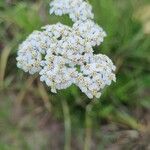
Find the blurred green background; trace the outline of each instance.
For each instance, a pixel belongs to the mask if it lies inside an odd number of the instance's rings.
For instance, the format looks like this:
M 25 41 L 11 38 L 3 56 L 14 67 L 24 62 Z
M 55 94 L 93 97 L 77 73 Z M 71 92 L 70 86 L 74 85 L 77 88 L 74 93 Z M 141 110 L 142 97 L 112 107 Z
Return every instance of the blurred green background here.
M 95 15 L 95 21 L 104 28 L 108 35 L 103 44 L 99 47 L 94 49 L 96 53 L 102 53 L 108 55 L 113 61 L 117 67 L 116 76 L 117 74 L 117 81 L 103 91 L 102 97 L 91 101 L 85 95 L 81 93 L 79 89 L 73 86 L 66 90 L 60 92 L 56 95 L 52 94 L 48 88 L 40 82 L 38 77 L 29 75 L 24 73 L 16 67 L 16 55 L 18 45 L 34 30 L 39 30 L 41 26 L 59 22 L 69 25 L 73 25 L 68 16 L 58 17 L 49 15 L 49 0 L 0 0 L 0 150 L 60 150 L 64 149 L 69 150 L 71 149 L 76 150 L 108 150 L 146 150 L 150 149 L 149 141 L 150 139 L 150 53 L 150 4 L 149 0 L 89 0 L 93 8 Z

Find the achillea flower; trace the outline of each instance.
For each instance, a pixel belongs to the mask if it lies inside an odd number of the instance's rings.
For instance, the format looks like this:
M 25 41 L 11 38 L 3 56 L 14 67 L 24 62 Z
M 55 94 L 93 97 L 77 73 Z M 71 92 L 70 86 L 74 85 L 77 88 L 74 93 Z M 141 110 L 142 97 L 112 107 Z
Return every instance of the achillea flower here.
M 81 0 L 54 0 L 51 4 L 51 13 L 55 13 L 56 15 L 69 14 L 71 19 L 75 22 L 72 27 L 67 26 L 59 23 L 53 25 L 49 25 L 42 27 L 43 31 L 34 31 L 19 47 L 17 61 L 17 66 L 26 72 L 29 72 L 30 74 L 39 73 L 40 76 L 40 80 L 44 82 L 51 88 L 51 92 L 56 93 L 58 90 L 65 89 L 74 84 L 80 88 L 82 92 L 86 94 L 90 98 L 98 98 L 101 96 L 101 92 L 104 87 L 111 84 L 111 82 L 116 80 L 114 72 L 115 71 L 115 67 L 112 62 L 107 56 L 101 54 L 95 55 L 94 54 L 93 46 L 98 46 L 102 43 L 106 35 L 105 31 L 95 23 L 92 19 L 92 7 L 88 3 Z
M 54 14 L 53 13 L 56 15 L 61 16 L 65 14 L 68 14 L 70 18 L 73 22 L 75 22 L 79 20 L 80 20 L 84 21 L 88 19 L 92 19 L 94 18 L 94 14 L 92 13 L 92 9 L 91 5 L 83 0 L 53 0 L 50 4 L 51 9 L 50 10 L 50 14 Z
M 96 45 L 98 46 L 103 42 L 104 38 L 105 36 L 106 38 L 106 34 L 104 30 L 103 32 L 103 29 L 93 21 L 92 20 L 88 20 L 82 21 L 80 20 L 76 22 L 73 25 L 73 31 L 74 29 L 76 33 L 83 38 L 87 40 L 86 41 L 92 45 L 92 46 L 96 46 Z

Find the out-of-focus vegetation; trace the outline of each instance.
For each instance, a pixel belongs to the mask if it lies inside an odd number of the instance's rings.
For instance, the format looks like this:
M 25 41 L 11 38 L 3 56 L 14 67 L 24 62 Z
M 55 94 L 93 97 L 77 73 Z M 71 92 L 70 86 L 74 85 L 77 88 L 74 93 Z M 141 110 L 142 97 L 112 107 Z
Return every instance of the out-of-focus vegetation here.
M 108 35 L 101 47 L 95 48 L 96 53 L 103 53 L 112 58 L 117 67 L 116 76 L 117 74 L 117 82 L 105 89 L 100 99 L 90 101 L 86 96 L 81 93 L 79 89 L 73 86 L 66 90 L 60 91 L 57 95 L 53 95 L 45 85 L 39 82 L 39 78 L 30 76 L 17 69 L 15 60 L 18 46 L 33 30 L 39 30 L 41 26 L 58 22 L 58 21 L 68 25 L 72 24 L 68 16 L 58 17 L 49 15 L 49 0 L 0 0 L 0 150 L 44 150 L 54 149 L 59 150 L 65 148 L 78 150 L 87 149 L 115 149 L 140 149 L 145 150 L 150 148 L 149 142 L 150 122 L 149 109 L 150 111 L 150 5 L 149 0 L 89 0 L 93 7 L 96 22 L 104 28 Z

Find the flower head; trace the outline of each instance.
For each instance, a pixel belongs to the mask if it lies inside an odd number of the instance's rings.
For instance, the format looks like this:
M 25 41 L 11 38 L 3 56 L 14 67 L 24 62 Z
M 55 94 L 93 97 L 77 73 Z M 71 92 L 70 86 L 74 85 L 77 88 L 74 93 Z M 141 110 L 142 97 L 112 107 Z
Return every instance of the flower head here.
M 44 82 L 51 88 L 51 92 L 56 93 L 58 90 L 65 89 L 74 84 L 79 87 L 82 92 L 86 94 L 90 98 L 99 98 L 104 87 L 111 84 L 111 82 L 117 80 L 114 73 L 115 67 L 110 59 L 105 55 L 99 54 L 95 55 L 93 48 L 95 46 L 99 46 L 103 41 L 106 35 L 105 31 L 91 19 L 93 18 L 92 9 L 91 5 L 86 2 L 82 0 L 55 0 L 51 2 L 51 13 L 55 13 L 56 15 L 69 14 L 70 18 L 75 22 L 72 27 L 67 26 L 59 23 L 53 25 L 49 25 L 42 27 L 42 31 L 34 31 L 19 47 L 17 59 L 17 66 L 26 72 L 29 72 L 30 74 L 39 73 L 40 77 L 40 80 Z
M 80 20 L 84 21 L 88 19 L 92 19 L 94 18 L 94 14 L 92 13 L 92 9 L 91 5 L 87 2 L 86 2 L 83 0 L 53 0 L 50 4 L 51 9 L 50 10 L 50 14 L 54 14 L 53 13 L 56 15 L 61 16 L 65 14 L 68 14 L 70 18 L 73 22 L 75 22 L 79 20 Z

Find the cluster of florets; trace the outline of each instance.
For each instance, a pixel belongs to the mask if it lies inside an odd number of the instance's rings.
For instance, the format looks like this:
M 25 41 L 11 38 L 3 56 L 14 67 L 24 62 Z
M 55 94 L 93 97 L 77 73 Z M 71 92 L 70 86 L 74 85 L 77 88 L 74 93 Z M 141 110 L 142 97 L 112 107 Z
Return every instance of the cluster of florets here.
M 90 98 L 94 97 L 99 98 L 102 90 L 106 85 L 110 85 L 112 81 L 115 81 L 115 67 L 110 59 L 106 56 L 101 54 L 95 55 L 93 49 L 94 46 L 99 46 L 103 41 L 106 34 L 101 27 L 98 26 L 92 19 L 94 15 L 92 13 L 92 8 L 90 4 L 82 0 L 55 0 L 50 3 L 51 9 L 50 13 L 54 13 L 57 15 L 69 14 L 70 17 L 74 22 L 73 26 L 71 27 L 59 23 L 52 25 L 48 25 L 42 28 L 42 31 L 34 31 L 19 47 L 17 59 L 17 66 L 26 72 L 28 72 L 31 74 L 39 73 L 40 77 L 40 80 L 44 82 L 51 88 L 51 92 L 56 93 L 58 90 L 65 89 L 74 84 L 80 88 L 82 92 L 86 94 Z
M 68 14 L 70 18 L 71 19 L 73 19 L 71 20 L 75 22 L 79 20 L 80 20 L 84 21 L 88 19 L 92 19 L 94 18 L 94 14 L 92 13 L 92 9 L 91 5 L 83 0 L 55 0 L 50 3 L 51 8 L 50 10 L 50 14 L 54 13 L 56 15 L 61 16 L 65 14 Z

